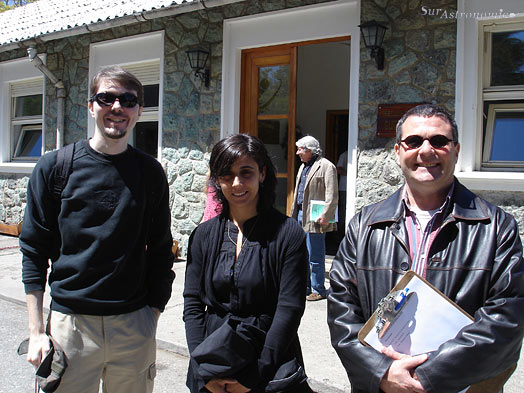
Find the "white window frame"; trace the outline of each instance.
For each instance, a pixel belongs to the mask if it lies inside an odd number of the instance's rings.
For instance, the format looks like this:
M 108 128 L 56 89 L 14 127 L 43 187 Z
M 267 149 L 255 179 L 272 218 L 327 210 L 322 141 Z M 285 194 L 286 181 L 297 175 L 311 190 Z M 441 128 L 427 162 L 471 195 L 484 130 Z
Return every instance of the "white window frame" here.
M 41 115 L 14 117 L 15 111 L 14 102 L 16 98 L 37 95 L 42 95 L 42 102 L 43 102 L 42 81 L 42 77 L 32 79 L 21 82 L 16 82 L 10 83 L 11 110 L 10 135 L 10 152 L 11 162 L 37 162 L 44 150 L 43 132 L 43 115 L 44 107 L 41 108 Z M 26 130 L 40 129 L 42 133 L 42 142 L 40 156 L 36 157 L 25 157 L 21 156 L 17 157 L 16 153 L 20 147 L 24 132 Z M 22 128 L 18 136 L 15 141 L 14 131 L 14 127 L 21 124 Z
M 455 174 L 464 185 L 473 190 L 514 191 L 524 191 L 524 172 L 494 170 L 486 167 L 482 169 L 483 141 L 483 120 L 484 98 L 491 99 L 501 97 L 499 92 L 487 90 L 484 97 L 485 54 L 483 29 L 485 25 L 505 25 L 509 26 L 515 23 L 521 23 L 524 19 L 524 13 L 517 13 L 522 10 L 521 0 L 499 0 L 495 3 L 490 0 L 458 0 L 458 12 L 469 13 L 469 17 L 457 18 L 457 45 L 456 94 L 455 113 L 459 131 L 459 140 L 461 148 Z M 520 99 L 519 92 L 505 91 L 505 97 L 512 94 L 508 99 Z M 480 15 L 490 13 L 497 14 L 502 8 L 503 16 L 485 17 Z M 476 13 L 480 16 L 472 17 L 471 13 Z
M 153 121 L 158 121 L 157 154 L 157 159 L 161 161 L 162 149 L 162 118 L 163 110 L 162 106 L 163 98 L 163 83 L 164 31 L 106 41 L 90 45 L 89 81 L 101 67 L 111 65 L 119 65 L 131 72 L 140 80 L 143 85 L 155 84 L 159 84 L 159 106 L 156 108 L 150 108 L 144 109 L 138 122 Z M 93 137 L 95 125 L 94 120 L 88 112 L 88 128 L 87 137 Z M 86 97 L 89 95 L 89 88 Z M 135 49 L 140 47 L 140 51 Z
M 479 28 L 480 46 L 483 50 L 482 79 L 483 77 L 482 90 L 482 98 L 479 107 L 482 111 L 481 116 L 485 116 L 486 104 L 488 105 L 487 121 L 484 138 L 484 145 L 480 169 L 483 171 L 489 170 L 496 171 L 518 171 L 523 172 L 523 162 L 491 162 L 488 158 L 491 151 L 494 126 L 496 113 L 505 112 L 512 112 L 521 110 L 524 106 L 524 85 L 491 86 L 492 43 L 491 34 L 496 33 L 524 30 L 524 18 L 520 22 L 500 23 L 495 23 L 492 21 L 483 21 L 479 23 Z M 523 100 L 519 103 L 504 103 L 503 100 L 516 100 Z
M 497 113 L 512 112 L 522 112 L 524 115 L 524 101 L 519 103 L 489 104 L 489 108 L 488 112 L 483 153 L 483 158 L 482 162 L 483 168 L 493 168 L 494 171 L 497 168 L 503 168 L 500 170 L 509 171 L 513 170 L 522 172 L 524 169 L 524 161 L 520 161 L 516 162 L 512 161 L 492 161 L 488 159 L 491 153 L 495 122 Z
M 28 94 L 42 94 L 42 116 L 37 119 L 24 118 L 30 122 L 37 122 L 42 125 L 42 154 L 44 153 L 45 129 L 45 103 L 46 99 L 45 94 L 45 79 L 38 69 L 34 66 L 28 58 L 24 58 L 0 63 L 0 171 L 6 173 L 13 173 L 30 174 L 36 164 L 36 160 L 14 160 L 12 156 L 13 135 L 12 132 L 12 111 L 13 99 L 11 89 L 12 84 L 22 84 L 27 81 L 30 86 L 36 80 L 40 81 L 41 85 L 41 89 L 28 91 Z M 45 63 L 45 57 L 41 57 Z
M 130 72 L 138 78 L 144 87 L 150 85 L 159 85 L 159 106 L 153 107 L 144 107 L 141 115 L 137 123 L 146 122 L 157 122 L 159 132 L 161 132 L 160 121 L 160 97 L 161 99 L 160 90 L 160 59 L 140 63 L 126 64 L 121 64 L 121 67 Z M 161 145 L 157 145 L 157 158 L 159 161 L 161 156 L 160 147 Z M 132 130 L 130 137 L 130 141 L 134 141 L 134 130 Z M 158 135 L 157 140 L 161 136 Z M 131 143 L 134 147 L 134 143 Z
M 479 35 L 480 41 L 479 45 L 483 50 L 482 58 L 483 68 L 483 97 L 485 101 L 492 100 L 509 99 L 516 98 L 520 99 L 524 98 L 524 85 L 495 86 L 491 86 L 491 82 L 490 78 L 491 72 L 492 44 L 490 37 L 492 33 L 497 33 L 524 30 L 524 18 L 510 18 L 511 22 L 501 21 L 502 22 L 486 21 L 479 22 Z
M 16 153 L 21 149 L 23 140 L 25 135 L 28 131 L 39 130 L 42 138 L 42 124 L 27 124 L 22 126 L 18 140 L 16 145 L 14 149 L 15 157 L 13 157 L 13 161 L 19 160 L 24 161 L 38 161 L 41 155 L 37 157 L 25 156 L 20 156 L 16 157 Z M 43 146 L 43 139 L 42 144 Z

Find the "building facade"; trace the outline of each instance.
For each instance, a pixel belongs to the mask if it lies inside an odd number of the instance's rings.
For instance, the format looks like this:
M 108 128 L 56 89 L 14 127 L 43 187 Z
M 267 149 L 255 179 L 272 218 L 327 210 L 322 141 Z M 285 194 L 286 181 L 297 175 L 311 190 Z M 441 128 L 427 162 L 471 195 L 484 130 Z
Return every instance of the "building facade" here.
M 273 154 L 279 175 L 277 207 L 286 212 L 297 168 L 293 142 L 305 133 L 318 137 L 328 158 L 335 162 L 343 151 L 348 150 L 347 219 L 364 205 L 385 198 L 401 185 L 402 175 L 393 155 L 394 136 L 383 132 L 385 116 L 378 108 L 426 102 L 438 103 L 455 113 L 459 127 L 461 152 L 456 175 L 466 186 L 515 215 L 524 234 L 524 154 L 519 143 L 524 136 L 524 96 L 524 4 L 519 0 L 447 0 L 432 1 L 430 7 L 420 0 L 277 0 L 213 0 L 178 3 L 170 1 L 123 1 L 120 7 L 99 0 L 81 1 L 42 0 L 0 15 L 0 177 L 0 222 L 13 225 L 23 220 L 27 181 L 39 156 L 48 151 L 93 135 L 94 126 L 86 111 L 90 77 L 103 65 L 118 64 L 136 74 L 145 86 L 145 110 L 131 137 L 132 144 L 156 157 L 163 164 L 169 181 L 173 236 L 180 243 L 180 255 L 185 256 L 189 235 L 203 218 L 208 160 L 212 146 L 223 136 L 244 131 L 259 136 Z M 387 27 L 383 44 L 385 56 L 384 68 L 380 71 L 361 38 L 360 24 L 374 19 Z M 186 52 L 197 47 L 208 52 L 209 86 L 192 71 Z

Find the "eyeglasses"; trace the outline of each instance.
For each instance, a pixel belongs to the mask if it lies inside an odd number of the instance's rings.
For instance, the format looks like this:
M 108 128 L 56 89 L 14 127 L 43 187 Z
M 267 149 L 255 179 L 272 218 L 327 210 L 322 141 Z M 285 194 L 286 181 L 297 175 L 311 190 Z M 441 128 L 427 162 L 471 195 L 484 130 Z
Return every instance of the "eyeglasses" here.
M 400 141 L 406 144 L 410 148 L 419 148 L 423 144 L 425 140 L 429 141 L 432 147 L 437 148 L 442 148 L 454 140 L 450 139 L 443 135 L 435 135 L 429 138 L 416 135 L 411 135 Z
M 90 97 L 89 101 L 91 102 L 96 101 L 101 106 L 112 106 L 117 99 L 122 107 L 131 108 L 135 107 L 138 103 L 138 99 L 137 96 L 131 93 L 125 93 L 120 95 L 116 95 L 111 93 L 105 92 L 101 92 Z

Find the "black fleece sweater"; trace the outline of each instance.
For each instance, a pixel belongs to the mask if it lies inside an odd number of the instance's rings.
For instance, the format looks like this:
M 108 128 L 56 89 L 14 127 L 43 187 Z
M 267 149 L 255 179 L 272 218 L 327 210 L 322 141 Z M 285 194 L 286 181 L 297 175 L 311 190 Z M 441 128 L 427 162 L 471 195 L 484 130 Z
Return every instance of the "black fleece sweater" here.
M 20 244 L 23 255 L 23 280 L 26 292 L 45 289 L 46 277 L 50 259 L 52 263 L 49 278 L 52 301 L 51 308 L 60 312 L 96 315 L 114 315 L 130 312 L 147 305 L 163 310 L 170 296 L 174 274 L 171 269 L 173 262 L 168 190 L 166 178 L 162 168 L 155 159 L 129 146 L 124 153 L 116 155 L 104 155 L 93 150 L 86 140 L 77 143 L 71 175 L 63 191 L 61 201 L 55 201 L 51 192 L 57 155 L 56 151 L 44 155 L 34 169 L 28 185 L 27 202 L 20 238 Z

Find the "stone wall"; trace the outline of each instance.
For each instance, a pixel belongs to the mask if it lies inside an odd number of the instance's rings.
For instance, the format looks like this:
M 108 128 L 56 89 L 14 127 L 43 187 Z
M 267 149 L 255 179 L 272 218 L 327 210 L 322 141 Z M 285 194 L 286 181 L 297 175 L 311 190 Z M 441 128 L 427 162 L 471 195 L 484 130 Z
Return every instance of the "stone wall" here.
M 86 106 L 89 66 L 89 45 L 93 43 L 157 31 L 165 30 L 164 61 L 163 134 L 162 164 L 166 171 L 170 188 L 170 203 L 172 215 L 172 234 L 181 245 L 181 256 L 185 256 L 189 234 L 202 220 L 205 200 L 204 192 L 210 149 L 220 136 L 220 124 L 223 24 L 225 19 L 317 3 L 325 0 L 286 0 L 264 1 L 251 0 L 221 7 L 142 22 L 37 45 L 37 53 L 47 53 L 47 66 L 65 85 L 67 93 L 65 109 L 65 144 L 85 138 L 88 117 Z M 361 39 L 358 176 L 356 185 L 357 209 L 388 196 L 401 185 L 402 175 L 393 155 L 393 140 L 376 136 L 377 106 L 382 103 L 431 102 L 443 105 L 453 112 L 454 106 L 455 72 L 456 20 L 422 15 L 422 2 L 417 0 L 362 0 L 361 18 L 363 22 L 374 19 L 386 23 L 388 27 L 384 44 L 386 60 L 384 71 L 378 71 Z M 26 199 L 27 175 L 0 174 L 0 222 L 17 223 L 22 220 Z M 193 76 L 186 58 L 185 50 L 199 44 L 211 46 L 211 84 L 208 90 Z M 54 149 L 57 105 L 55 88 L 48 82 L 46 90 L 45 122 L 46 127 L 45 150 Z M 483 196 L 513 213 L 524 228 L 523 194 L 483 192 Z M 0 62 L 28 56 L 24 48 L 0 53 Z M 456 0 L 432 1 L 432 7 L 456 9 Z
M 327 0 L 280 0 L 264 1 L 251 0 L 224 6 L 141 22 L 36 45 L 37 53 L 47 53 L 47 65 L 56 77 L 63 81 L 67 92 L 65 108 L 65 144 L 86 138 L 87 119 L 88 113 L 86 107 L 89 69 L 89 45 L 93 43 L 157 31 L 165 31 L 164 50 L 163 141 L 162 164 L 166 172 L 170 188 L 170 204 L 172 216 L 172 234 L 180 245 L 181 256 L 185 256 L 189 235 L 202 219 L 205 201 L 204 191 L 211 147 L 218 141 L 220 134 L 220 122 L 222 69 L 223 21 L 227 19 L 323 2 Z M 28 176 L 0 174 L 0 220 L 6 223 L 17 223 L 22 220 Z M 188 63 L 185 50 L 198 45 L 211 47 L 211 84 L 207 90 L 193 74 Z M 46 130 L 44 145 L 47 152 L 55 148 L 56 141 L 56 120 L 57 104 L 55 88 L 48 82 L 44 111 Z M 0 62 L 14 59 L 28 57 L 24 48 L 0 53 Z
M 374 19 L 388 26 L 383 46 L 385 50 L 385 66 L 383 71 L 378 71 L 374 60 L 370 58 L 369 53 L 361 39 L 358 175 L 356 186 L 356 210 L 368 204 L 384 199 L 401 186 L 403 182 L 402 172 L 396 162 L 393 150 L 394 138 L 380 138 L 376 136 L 377 108 L 379 104 L 429 102 L 443 106 L 454 114 L 455 98 L 456 41 L 456 19 L 441 16 L 450 14 L 450 10 L 456 10 L 456 0 L 437 0 L 431 2 L 431 8 L 447 10 L 447 14 L 433 15 L 425 15 L 421 7 L 428 4 L 418 0 L 362 0 L 361 21 L 365 22 Z M 499 206 L 514 216 L 519 224 L 520 236 L 524 239 L 524 192 L 512 192 L 473 190 L 477 194 L 490 202 Z
M 23 208 L 25 207 L 27 188 L 27 177 L 19 175 L 9 174 L 11 175 L 0 175 L 0 222 L 11 224 L 17 224 L 22 220 L 23 212 Z
M 524 198 L 524 192 L 513 192 L 491 191 L 474 190 L 475 193 L 486 200 L 502 208 L 507 212 L 514 216 L 519 226 L 519 233 L 522 241 L 524 242 L 524 208 L 523 204 Z
M 356 186 L 356 209 L 385 198 L 397 189 L 402 183 L 402 174 L 396 162 L 393 150 L 394 138 L 376 137 L 378 104 L 430 102 L 441 105 L 454 112 L 456 29 L 456 20 L 422 15 L 421 7 L 424 2 L 416 0 L 361 0 L 361 22 L 373 20 L 383 22 L 388 28 L 384 39 L 385 59 L 384 70 L 378 71 L 375 61 L 361 39 L 360 63 L 358 172 Z M 456 9 L 456 0 L 438 0 L 431 3 L 434 8 Z
M 162 161 L 165 168 L 170 186 L 170 200 L 172 216 L 172 232 L 175 239 L 180 243 L 182 256 L 186 254 L 189 235 L 202 220 L 205 202 L 205 192 L 209 157 L 212 146 L 217 142 L 220 136 L 220 123 L 222 68 L 223 22 L 225 19 L 324 2 L 326 0 L 295 0 L 261 1 L 252 0 L 223 7 L 211 8 L 206 12 L 200 11 L 158 21 L 159 29 L 165 29 L 165 54 L 164 73 L 165 81 L 163 106 L 164 110 L 163 148 Z M 203 88 L 199 80 L 192 75 L 186 60 L 185 49 L 199 44 L 209 45 L 211 49 L 211 81 L 209 89 Z

